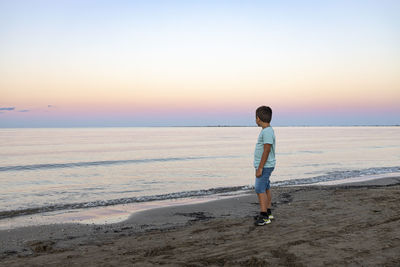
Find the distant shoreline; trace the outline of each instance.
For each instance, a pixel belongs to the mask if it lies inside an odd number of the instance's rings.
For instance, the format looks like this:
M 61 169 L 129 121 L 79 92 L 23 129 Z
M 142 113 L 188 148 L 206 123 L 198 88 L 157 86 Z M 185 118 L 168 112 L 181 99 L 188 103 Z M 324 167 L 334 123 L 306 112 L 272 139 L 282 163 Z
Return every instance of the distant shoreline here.
M 256 128 L 259 126 L 241 125 L 215 125 L 197 126 L 193 125 L 193 126 L 187 125 L 189 126 L 72 126 L 60 127 L 56 126 L 42 127 L 0 127 L 0 129 L 54 129 L 77 128 L 252 128 Z M 271 125 L 274 127 L 296 127 L 301 128 L 308 127 L 306 128 L 321 127 L 327 127 L 325 128 L 332 127 L 400 127 L 400 125 Z

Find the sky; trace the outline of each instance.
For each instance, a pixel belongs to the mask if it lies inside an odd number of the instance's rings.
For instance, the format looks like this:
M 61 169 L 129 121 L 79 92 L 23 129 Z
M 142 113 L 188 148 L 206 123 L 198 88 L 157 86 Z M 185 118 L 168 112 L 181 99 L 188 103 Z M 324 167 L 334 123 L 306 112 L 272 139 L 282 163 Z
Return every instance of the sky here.
M 255 109 L 264 104 L 273 109 L 272 125 L 281 126 L 314 125 L 400 125 L 400 5 L 400 1 L 375 0 L 341 1 L 252 1 L 219 0 L 175 1 L 167 0 L 125 1 L 117 0 L 109 1 L 69 0 L 47 1 L 35 0 L 23 1 L 0 0 L 0 127 L 107 127 L 130 126 L 193 126 L 230 125 L 255 126 Z

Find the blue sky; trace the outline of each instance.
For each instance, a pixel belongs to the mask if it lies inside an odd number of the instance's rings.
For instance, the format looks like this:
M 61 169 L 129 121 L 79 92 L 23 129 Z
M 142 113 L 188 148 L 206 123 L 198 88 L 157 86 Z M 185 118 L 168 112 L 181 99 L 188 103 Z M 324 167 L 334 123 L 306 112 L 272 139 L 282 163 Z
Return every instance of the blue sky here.
M 253 125 L 254 110 L 261 105 L 270 105 L 274 111 L 274 124 L 279 125 L 373 125 L 400 124 L 400 34 L 400 1 L 151 1 L 0 1 L 0 123 L 0 127 L 144 126 L 193 125 Z

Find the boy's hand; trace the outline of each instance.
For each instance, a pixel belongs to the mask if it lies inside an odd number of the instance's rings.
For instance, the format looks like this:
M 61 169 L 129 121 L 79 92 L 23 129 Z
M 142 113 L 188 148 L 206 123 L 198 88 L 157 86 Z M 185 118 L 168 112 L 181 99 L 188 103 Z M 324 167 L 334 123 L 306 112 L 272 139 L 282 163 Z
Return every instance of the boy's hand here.
M 259 177 L 261 177 L 262 173 L 262 169 L 257 169 L 256 171 L 256 175 L 257 179 Z

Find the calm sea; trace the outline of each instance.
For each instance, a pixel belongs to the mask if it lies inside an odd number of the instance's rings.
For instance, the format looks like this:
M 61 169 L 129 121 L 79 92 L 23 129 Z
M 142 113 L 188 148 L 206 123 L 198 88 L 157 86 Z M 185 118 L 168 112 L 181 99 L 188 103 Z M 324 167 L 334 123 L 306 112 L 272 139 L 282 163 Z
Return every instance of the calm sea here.
M 223 192 L 233 192 L 251 188 L 254 182 L 253 155 L 256 139 L 261 128 L 253 127 L 162 127 L 158 128 L 80 128 L 0 129 L 0 219 L 49 211 L 57 211 L 142 202 L 217 194 Z M 400 174 L 400 127 L 275 127 L 277 142 L 276 152 L 277 166 L 271 178 L 274 185 L 310 184 L 325 181 L 338 181 L 351 178 L 378 175 Z

